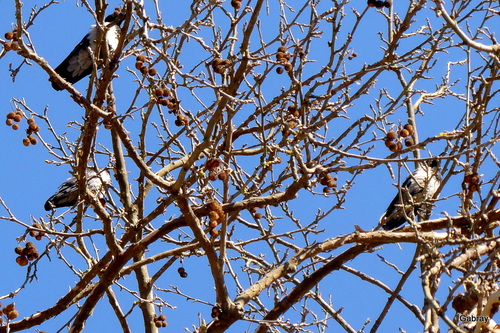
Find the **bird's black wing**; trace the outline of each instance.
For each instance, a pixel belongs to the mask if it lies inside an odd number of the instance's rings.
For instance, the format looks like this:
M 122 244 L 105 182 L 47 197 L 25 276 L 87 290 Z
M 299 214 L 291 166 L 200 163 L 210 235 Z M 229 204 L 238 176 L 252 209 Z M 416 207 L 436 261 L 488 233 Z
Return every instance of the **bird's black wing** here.
M 406 219 L 403 213 L 402 206 L 406 205 L 410 202 L 410 198 L 414 198 L 424 190 L 420 184 L 425 176 L 425 170 L 417 169 L 412 175 L 408 176 L 401 186 L 401 193 L 398 192 L 394 198 L 389 205 L 383 217 L 387 222 L 383 226 L 383 230 L 391 230 L 396 228 L 400 226 L 406 222 Z
M 93 67 L 93 60 L 89 50 L 89 48 L 93 42 L 92 32 L 89 32 L 65 59 L 56 67 L 55 71 L 69 83 L 73 84 L 92 73 Z M 52 81 L 52 86 L 55 90 L 60 91 L 63 89 L 59 85 Z
M 65 207 L 70 207 L 75 205 L 78 201 L 78 189 L 77 184 L 75 178 L 71 178 L 59 186 L 58 191 L 47 200 L 44 206 L 45 210 L 48 211 L 54 208 Z

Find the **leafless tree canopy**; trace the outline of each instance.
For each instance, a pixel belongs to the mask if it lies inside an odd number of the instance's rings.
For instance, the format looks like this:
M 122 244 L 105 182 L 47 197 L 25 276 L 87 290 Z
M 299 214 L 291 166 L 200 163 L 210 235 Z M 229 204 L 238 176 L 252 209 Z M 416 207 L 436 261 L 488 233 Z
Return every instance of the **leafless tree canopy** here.
M 36 98 L 66 99 L 68 109 L 37 111 L 24 96 L 13 96 L 7 124 L 27 131 L 18 148 L 28 152 L 35 143 L 44 148 L 42 159 L 72 171 L 80 199 L 75 207 L 54 209 L 24 221 L 4 199 L 2 221 L 19 229 L 16 270 L 27 270 L 26 280 L 16 290 L 2 291 L 3 313 L 0 332 L 32 331 L 64 315 L 61 331 L 82 332 L 97 305 L 104 302 L 124 332 L 131 332 L 140 317 L 140 331 L 156 332 L 174 317 L 190 319 L 175 324 L 190 332 L 274 332 L 383 331 L 386 326 L 416 332 L 491 332 L 500 329 L 493 317 L 500 303 L 498 237 L 500 228 L 498 144 L 499 136 L 499 67 L 500 48 L 494 32 L 500 25 L 500 4 L 491 0 L 375 1 L 324 0 L 288 1 L 257 0 L 131 1 L 107 4 L 100 0 L 75 3 L 98 28 L 93 74 L 72 86 L 53 70 L 60 60 L 39 52 L 32 35 L 38 23 L 54 20 L 50 12 L 76 6 L 70 2 L 51 1 L 31 7 L 31 3 L 14 0 L 13 12 L 2 12 L 2 19 L 12 21 L 12 31 L 1 38 L 2 72 L 15 80 L 36 70 L 62 87 L 63 91 L 38 94 Z M 416 215 L 409 213 L 404 228 L 382 232 L 377 224 L 386 206 L 373 211 L 364 207 L 377 196 L 390 200 L 398 191 L 385 183 L 401 184 L 412 169 L 437 157 L 444 178 L 436 196 L 427 201 L 409 203 L 426 207 Z M 61 261 L 74 276 L 63 282 L 68 293 L 56 296 L 46 308 L 15 301 L 27 284 L 35 282 L 37 271 L 50 264 L 49 259 Z M 105 188 L 105 199 L 87 187 L 86 168 L 96 171 L 108 167 L 113 183 Z M 103 39 L 109 26 L 103 18 L 114 11 L 124 19 L 117 49 L 112 51 Z M 335 297 L 335 292 L 346 288 L 366 291 L 366 299 L 379 299 L 369 310 L 353 309 L 354 301 Z M 61 112 L 75 114 L 67 128 L 52 125 Z M 205 287 L 205 293 L 188 293 L 186 285 Z M 59 41 L 59 48 L 70 50 L 78 41 Z M 398 263 L 392 262 L 385 249 L 397 250 Z M 348 218 L 366 209 L 364 220 Z M 179 314 L 187 299 L 193 310 Z M 398 310 L 398 324 L 388 313 Z M 371 264 L 387 273 L 377 275 Z M 18 311 L 11 302 L 32 312 Z M 487 316 L 486 322 L 470 320 Z

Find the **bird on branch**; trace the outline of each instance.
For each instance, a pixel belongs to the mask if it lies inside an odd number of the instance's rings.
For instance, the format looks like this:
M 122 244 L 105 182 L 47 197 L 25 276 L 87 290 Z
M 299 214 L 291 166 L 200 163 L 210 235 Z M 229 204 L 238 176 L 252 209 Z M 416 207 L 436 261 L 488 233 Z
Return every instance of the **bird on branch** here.
M 93 25 L 90 31 L 61 63 L 54 70 L 69 83 L 73 84 L 92 73 L 94 66 L 94 62 L 95 52 L 97 48 L 98 26 Z M 110 53 L 114 52 L 118 46 L 120 34 L 120 26 L 125 17 L 117 7 L 112 15 L 108 15 L 105 19 L 105 39 Z M 51 77 L 50 80 L 53 88 L 58 91 L 64 90 Z M 100 56 L 103 57 L 102 50 Z
M 396 195 L 381 218 L 379 224 L 385 230 L 392 230 L 399 227 L 411 218 L 423 213 L 429 210 L 429 205 L 425 202 L 434 196 L 440 186 L 442 178 L 440 171 L 439 162 L 436 158 L 421 164 L 413 173 L 408 176 L 399 189 Z
M 64 207 L 71 207 L 76 205 L 79 200 L 79 192 L 77 179 L 73 176 L 60 185 L 57 192 L 48 199 L 45 204 L 44 207 L 46 211 L 57 208 Z M 105 193 L 105 187 L 111 185 L 111 178 L 109 172 L 104 169 L 98 173 L 88 167 L 86 170 L 86 175 L 87 187 L 99 200 L 104 201 Z

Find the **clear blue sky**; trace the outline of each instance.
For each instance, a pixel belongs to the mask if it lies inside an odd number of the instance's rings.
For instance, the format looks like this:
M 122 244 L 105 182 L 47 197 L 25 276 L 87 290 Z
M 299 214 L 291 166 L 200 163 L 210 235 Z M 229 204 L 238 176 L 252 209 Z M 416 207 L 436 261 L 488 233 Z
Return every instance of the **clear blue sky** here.
M 46 219 L 43 203 L 69 175 L 69 166 L 58 167 L 47 162 L 53 159 L 42 145 L 26 147 L 22 146 L 23 130 L 14 131 L 5 125 L 0 126 L 0 154 L 4 157 L 0 167 L 3 178 L 0 184 L 0 195 L 18 219 L 30 225 L 32 217 Z M 12 52 L 0 60 L 0 105 L 4 115 L 10 112 L 13 106 L 12 97 L 25 100 L 34 111 L 41 114 L 46 107 L 54 129 L 58 135 L 65 133 L 71 139 L 78 138 L 78 131 L 67 126 L 70 121 L 82 122 L 83 110 L 74 103 L 65 91 L 55 92 L 48 82 L 48 75 L 35 65 L 24 65 L 13 83 L 9 75 L 9 64 L 17 68 L 23 59 Z M 388 170 L 382 166 L 356 177 L 343 210 L 338 210 L 321 223 L 326 232 L 317 236 L 317 241 L 354 231 L 354 223 L 365 229 L 373 229 L 396 191 Z M 88 31 L 93 19 L 83 7 L 77 8 L 73 2 L 62 2 L 43 12 L 29 31 L 37 51 L 54 67 L 63 59 Z M 344 272 L 335 272 L 321 282 L 323 297 L 331 293 L 334 306 L 346 306 L 342 314 L 356 329 L 360 329 L 367 318 L 375 319 L 388 296 L 380 291 Z M 76 278 L 59 259 L 56 252 L 52 250 L 49 257 L 44 258 L 37 267 L 37 279 L 28 284 L 14 299 L 22 317 L 50 306 L 75 284 Z M 184 266 L 190 275 L 187 279 L 180 279 L 175 269 L 160 279 L 158 286 L 167 289 L 176 286 L 184 293 L 213 303 L 215 299 L 209 268 L 205 259 L 192 256 L 184 261 Z M 23 234 L 25 228 L 1 219 L 2 232 L 0 238 L 0 297 L 20 287 L 26 277 L 26 268 L 16 266 L 14 248 L 19 244 L 15 239 Z M 379 278 L 392 287 L 397 283 L 399 276 L 379 260 L 378 253 L 405 270 L 412 259 L 414 245 L 402 244 L 400 249 L 397 245 L 389 245 L 377 252 L 362 255 L 349 265 Z M 427 116 L 418 118 L 420 139 L 454 129 L 465 106 L 452 98 L 422 107 Z M 377 33 L 387 31 L 384 17 L 373 9 L 368 13 L 360 32 L 364 37 L 353 44 L 358 56 L 350 65 L 355 68 L 378 59 L 382 53 Z M 211 306 L 191 302 L 173 294 L 162 294 L 163 298 L 177 309 L 164 309 L 170 327 L 164 331 L 179 332 L 198 324 L 198 312 L 209 321 Z M 116 332 L 120 329 L 106 300 L 101 302 L 86 326 L 86 332 Z M 318 209 L 328 209 L 332 204 L 331 198 L 315 197 L 302 192 L 295 202 L 303 220 L 312 219 Z M 394 77 L 382 76 L 373 93 L 359 100 L 349 112 L 372 114 L 368 107 L 382 87 L 394 92 L 400 89 Z M 10 30 L 14 12 L 11 0 L 0 2 L 0 33 Z M 165 24 L 175 26 L 187 18 L 183 8 L 173 14 L 172 3 L 162 4 Z M 414 281 L 407 283 L 402 295 L 421 307 L 421 290 L 417 271 Z M 384 331 L 393 332 L 399 327 L 404 313 L 399 304 L 395 304 L 384 324 Z M 438 218 L 444 210 L 451 215 L 456 215 L 457 199 L 438 203 L 433 216 Z M 134 65 L 130 59 L 119 67 L 121 78 L 116 81 L 115 90 L 127 89 L 125 67 Z M 69 317 L 47 321 L 37 329 L 55 332 Z M 449 182 L 442 192 L 442 197 L 459 192 L 461 179 L 457 177 Z M 455 90 L 464 94 L 466 81 L 463 70 L 456 69 L 453 79 L 461 79 Z M 129 324 L 134 332 L 141 332 L 142 320 L 137 310 Z M 46 125 L 39 121 L 42 137 L 49 142 L 55 142 Z M 419 322 L 408 320 L 403 327 L 410 332 L 415 332 L 421 328 Z M 489 162 L 482 172 L 488 180 L 498 171 Z M 380 145 L 369 156 L 386 157 L 389 151 Z M 443 152 L 443 143 L 429 145 L 433 156 Z M 118 282 L 131 288 L 136 287 L 133 275 Z M 123 293 L 123 311 L 128 310 L 133 298 Z M 241 332 L 253 325 L 240 323 L 228 331 Z M 466 55 L 458 51 L 448 57 L 454 61 L 464 60 Z M 365 0 L 348 4 L 361 12 L 365 6 Z M 347 174 L 340 174 L 338 183 L 341 187 L 349 179 Z M 390 120 L 405 120 L 403 109 Z M 422 88 L 428 88 L 440 83 L 439 79 L 425 84 Z M 43 240 L 35 243 L 41 252 L 47 242 Z M 331 128 L 329 134 L 332 138 L 339 134 L 336 128 Z M 444 68 L 435 68 L 434 75 L 439 78 Z M 284 221 L 278 228 L 286 229 L 291 221 Z M 86 79 L 75 86 L 83 91 Z M 25 15 L 32 3 L 26 2 L 24 8 Z M 0 216 L 7 216 L 6 210 L 0 207 Z M 279 87 L 283 76 L 272 83 Z M 431 17 L 437 27 L 441 27 L 436 18 Z M 346 15 L 353 16 L 351 9 L 346 9 Z M 114 285 L 114 291 L 119 294 L 121 289 Z M 64 217 L 68 221 L 73 217 L 71 213 Z M 160 243 L 154 247 L 155 252 L 162 247 Z M 235 289 L 231 289 L 231 296 L 236 296 Z M 151 272 L 158 268 L 157 264 L 152 266 Z M 68 255 L 71 260 L 78 260 L 72 255 Z M 425 17 L 419 17 L 424 25 Z M 224 6 L 229 10 L 229 1 Z M 155 221 L 156 226 L 164 221 Z M 111 3 L 111 9 L 118 3 Z M 163 218 L 168 219 L 170 211 Z M 328 30 L 324 35 L 329 38 Z

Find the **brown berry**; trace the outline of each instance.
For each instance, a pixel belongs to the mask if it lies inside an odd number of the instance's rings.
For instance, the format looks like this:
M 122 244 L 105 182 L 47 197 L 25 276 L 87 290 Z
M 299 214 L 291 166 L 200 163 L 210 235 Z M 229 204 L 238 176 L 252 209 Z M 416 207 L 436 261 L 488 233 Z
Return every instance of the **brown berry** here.
M 9 320 L 13 320 L 19 316 L 18 310 L 14 309 L 13 310 L 7 313 L 7 317 Z
M 6 38 L 4 39 L 10 40 L 14 39 L 14 33 L 11 31 L 7 32 L 6 32 L 4 36 Z
M 292 71 L 293 69 L 293 65 L 290 63 L 288 62 L 284 64 L 284 69 L 288 72 Z
M 152 67 L 148 69 L 148 74 L 151 76 L 153 76 L 157 74 L 157 70 L 154 68 Z
M 162 321 L 165 321 L 166 320 L 166 316 L 163 314 L 159 316 L 158 319 Z
M 29 124 L 28 129 L 32 130 L 33 132 L 37 132 L 39 130 L 39 126 L 36 123 L 32 122 L 30 123 Z
M 188 123 L 188 118 L 185 116 L 179 115 L 177 118 L 178 121 L 183 125 L 187 125 Z
M 284 71 L 283 67 L 277 67 L 276 69 L 276 73 L 281 75 Z
M 145 66 L 141 66 L 143 67 L 140 67 L 140 72 L 145 75 L 148 73 L 149 69 L 149 68 Z
M 212 210 L 213 211 L 209 211 L 209 215 L 208 213 L 209 218 L 211 221 L 215 221 L 219 219 L 219 216 L 217 212 Z
M 162 327 L 162 322 L 160 321 L 155 321 L 155 327 L 160 328 Z
M 39 253 L 37 252 L 32 252 L 34 253 L 30 253 L 26 256 L 29 261 L 31 261 L 37 259 L 39 257 Z
M 143 62 L 137 62 L 135 64 L 135 68 L 138 70 L 142 70 L 140 69 L 144 66 Z
M 12 129 L 14 130 L 18 130 L 19 128 L 19 124 L 15 123 L 13 124 L 12 125 Z
M 413 126 L 409 124 L 405 124 L 403 128 L 408 131 L 409 135 L 412 135 L 414 132 L 414 128 Z
M 207 160 L 206 165 L 205 164 L 206 169 L 211 171 L 217 168 L 221 165 L 221 163 L 220 159 L 216 158 L 211 158 Z
M 392 140 L 396 138 L 396 133 L 393 131 L 389 131 L 386 136 L 387 139 L 391 139 Z
M 231 6 L 236 9 L 240 9 L 242 5 L 240 1 L 232 0 L 231 2 Z
M 225 71 L 225 67 L 221 65 L 219 65 L 215 67 L 214 70 L 217 74 L 223 74 Z
M 19 266 L 23 266 L 22 267 L 27 265 L 28 263 L 28 261 L 26 257 L 24 256 L 19 256 L 16 258 L 16 262 Z
M 255 213 L 254 216 L 255 218 L 259 219 L 263 218 L 263 215 L 260 213 Z
M 185 268 L 183 267 L 179 267 L 177 271 L 178 271 L 179 274 L 185 271 Z M 163 318 L 162 320 L 164 320 Z
M 11 42 L 11 50 L 16 51 L 19 49 L 19 46 L 17 42 Z
M 408 130 L 404 129 L 400 131 L 399 135 L 404 138 L 404 137 L 408 137 L 410 134 Z
M 479 191 L 479 185 L 475 184 L 471 184 L 469 187 L 469 189 L 471 192 L 475 192 Z
M 287 110 L 291 113 L 294 113 L 297 109 L 297 105 L 295 104 L 291 104 L 293 105 L 288 106 Z
M 13 124 L 13 120 L 11 119 L 6 119 L 6 124 L 7 126 L 11 126 Z
M 227 178 L 227 173 L 223 171 L 224 172 L 220 172 L 218 175 L 218 179 L 222 181 L 225 181 Z
M 212 229 L 211 228 L 210 233 L 212 237 L 217 237 L 219 235 L 219 231 L 216 229 Z
M 12 42 L 8 42 L 4 44 L 4 47 L 5 51 L 9 51 L 12 50 Z
M 162 96 L 163 96 L 163 88 L 159 87 L 155 88 L 155 95 L 159 97 Z
M 42 233 L 40 233 L 36 235 L 35 238 L 37 241 L 43 240 L 42 239 L 44 234 Z
M 378 9 L 380 9 L 384 7 L 384 2 L 379 0 L 375 1 L 375 7 Z
M 183 278 L 187 278 L 188 277 L 188 273 L 186 272 L 182 272 L 181 274 L 180 272 L 180 277 Z
M 284 53 L 288 50 L 287 49 L 286 47 L 282 45 L 283 46 L 278 47 L 277 51 L 280 52 Z
M 34 137 L 30 135 L 29 137 L 28 135 L 28 138 L 30 142 L 32 145 L 36 145 L 38 142 L 37 138 Z M 24 140 L 23 141 L 24 143 Z
M 209 180 L 214 181 L 217 179 L 217 174 L 215 172 L 211 171 L 209 174 Z
M 222 64 L 222 59 L 220 58 L 216 58 L 212 61 L 211 66 L 214 68 Z
M 385 142 L 385 146 L 389 148 L 393 145 L 395 145 L 394 141 L 391 139 L 386 139 Z
M 15 122 L 20 122 L 22 119 L 22 115 L 18 113 L 16 113 L 13 119 Z
M 157 101 L 157 103 L 163 106 L 167 106 L 168 104 L 168 100 L 164 98 L 158 98 Z
M 385 2 L 384 0 L 384 7 L 389 8 L 391 7 L 391 1 L 386 0 Z
M 16 113 L 14 112 L 9 112 L 6 117 L 8 118 L 6 119 L 14 119 L 14 118 L 16 115 Z
M 399 146 L 394 142 L 391 141 L 389 145 L 387 146 L 391 152 L 395 152 L 398 151 L 397 147 Z
M 404 142 L 405 146 L 408 147 L 412 146 L 414 145 L 414 141 L 413 138 L 409 137 L 410 138 L 406 138 Z
M 15 253 L 19 255 L 21 255 L 23 251 L 23 248 L 21 246 L 17 246 L 14 250 Z
M 136 61 L 139 62 L 145 62 L 147 60 L 146 56 L 142 55 L 138 55 L 136 58 Z

